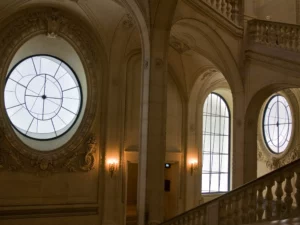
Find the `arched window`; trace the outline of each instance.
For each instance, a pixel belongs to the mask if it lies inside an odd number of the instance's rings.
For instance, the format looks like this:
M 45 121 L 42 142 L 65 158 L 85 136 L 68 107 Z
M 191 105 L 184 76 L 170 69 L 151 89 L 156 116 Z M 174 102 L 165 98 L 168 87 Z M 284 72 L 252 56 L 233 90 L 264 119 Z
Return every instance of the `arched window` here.
M 223 98 L 219 95 L 215 93 L 210 93 L 206 99 L 204 104 L 203 111 L 203 136 L 202 155 L 203 153 L 202 162 L 202 193 L 208 193 L 227 192 L 229 189 L 229 163 L 230 159 L 229 155 L 230 147 L 230 113 L 227 104 Z

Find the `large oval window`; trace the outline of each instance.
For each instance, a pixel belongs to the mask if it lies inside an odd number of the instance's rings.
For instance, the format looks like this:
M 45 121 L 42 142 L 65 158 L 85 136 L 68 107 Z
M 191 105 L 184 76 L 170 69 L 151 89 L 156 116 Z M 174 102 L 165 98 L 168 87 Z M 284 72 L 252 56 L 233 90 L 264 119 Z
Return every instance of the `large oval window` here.
M 5 106 L 9 119 L 16 130 L 27 137 L 39 140 L 48 140 L 56 138 L 67 132 L 75 123 L 80 113 L 82 102 L 82 96 L 80 84 L 75 73 L 70 66 L 61 60 L 55 57 L 47 55 L 34 55 L 26 58 L 17 63 L 8 74 L 5 89 Z
M 292 119 L 290 107 L 287 101 L 283 96 L 277 94 L 270 98 L 267 104 L 264 112 L 263 123 L 263 130 L 265 142 L 268 147 L 271 151 L 278 154 L 283 152 L 287 147 L 290 141 L 291 136 L 292 132 Z

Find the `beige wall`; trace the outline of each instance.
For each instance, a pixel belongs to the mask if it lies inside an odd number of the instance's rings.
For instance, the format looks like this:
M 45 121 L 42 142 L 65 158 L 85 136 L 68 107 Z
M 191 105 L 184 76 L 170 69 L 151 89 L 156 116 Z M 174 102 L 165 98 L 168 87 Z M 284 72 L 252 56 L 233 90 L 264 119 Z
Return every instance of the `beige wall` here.
M 280 0 L 248 0 L 250 1 L 245 1 L 245 13 L 246 17 L 251 17 L 260 19 L 265 20 L 269 20 L 273 21 L 286 23 L 297 24 L 297 20 L 299 13 L 299 9 L 297 8 L 299 3 L 298 0 L 286 0 L 288 1 Z
M 59 54 L 72 62 L 87 79 L 86 86 L 86 114 L 92 107 L 97 109 L 81 123 L 88 124 L 92 122 L 91 126 L 80 128 L 76 137 L 80 141 L 84 137 L 84 141 L 77 146 L 75 138 L 69 137 L 75 144 L 68 148 L 72 157 L 80 156 L 76 165 L 93 160 L 93 167 L 86 171 L 67 171 L 63 163 L 59 166 L 53 164 L 56 170 L 43 169 L 43 160 L 47 160 L 48 155 L 38 155 L 42 158 L 31 161 L 22 155 L 23 148 L 15 148 L 18 138 L 9 127 L 9 123 L 5 117 L 1 117 L 0 156 L 0 225 L 51 224 L 77 225 L 86 224 L 125 224 L 126 202 L 138 195 L 139 208 L 148 207 L 149 190 L 146 197 L 142 184 L 148 179 L 140 175 L 142 171 L 150 172 L 157 171 L 164 172 L 164 165 L 155 161 L 156 157 L 177 165 L 172 177 L 176 177 L 176 193 L 166 205 L 176 205 L 176 209 L 171 213 L 180 213 L 199 205 L 204 200 L 211 200 L 215 195 L 201 196 L 202 137 L 202 112 L 204 100 L 210 92 L 215 91 L 222 95 L 229 105 L 231 113 L 231 188 L 235 188 L 269 171 L 264 161 L 257 161 L 259 113 L 267 97 L 282 89 L 300 87 L 298 54 L 256 45 L 243 47 L 243 28 L 229 24 L 203 12 L 203 7 L 198 8 L 190 5 L 183 1 L 179 1 L 173 17 L 165 18 L 165 9 L 158 13 L 162 21 L 168 20 L 172 26 L 165 30 L 170 31 L 170 38 L 166 40 L 151 40 L 152 50 L 148 52 L 144 33 L 147 28 L 141 25 L 141 14 L 131 15 L 119 1 L 104 0 L 100 1 L 57 1 L 51 5 L 72 12 L 70 16 L 75 24 L 59 27 L 62 36 L 57 39 L 47 39 L 48 50 L 54 54 Z M 0 32 L 1 47 L 0 71 L 3 78 L 13 56 L 26 41 L 17 39 L 23 35 L 22 30 L 29 23 L 35 20 L 31 17 L 19 26 L 12 26 L 14 30 L 9 32 Z M 271 20 L 294 23 L 293 2 L 283 4 L 279 1 L 265 1 L 255 6 L 247 1 L 246 7 L 253 7 L 248 13 L 263 19 L 267 15 L 272 15 Z M 151 145 L 157 154 L 150 163 L 143 157 L 149 143 L 140 143 L 146 138 L 142 135 L 159 135 L 165 124 L 166 139 Z M 128 163 L 138 163 L 138 179 L 137 192 L 132 192 L 127 196 L 128 185 L 134 185 L 135 180 L 128 180 Z M 152 107 L 158 107 L 160 111 L 153 110 L 150 118 L 142 117 L 143 109 L 149 107 L 149 95 L 142 96 L 142 91 L 149 86 L 147 79 L 151 75 L 151 95 L 157 102 L 152 102 Z M 91 134 L 95 134 L 96 141 L 92 153 L 85 139 Z M 40 21 L 44 39 L 49 27 L 57 31 L 55 26 L 51 27 L 46 20 Z M 164 58 L 146 58 L 147 54 L 162 54 L 163 49 L 162 45 L 168 45 Z M 162 192 L 162 183 L 150 183 L 152 193 Z M 57 44 L 55 48 L 51 48 L 51 43 L 64 41 L 71 43 L 67 49 Z M 110 160 L 115 160 L 117 164 L 112 177 L 108 170 Z M 0 10 L 13 7 L 7 2 L 0 1 Z M 20 168 L 14 171 L 13 165 L 18 164 L 18 156 L 22 159 Z M 192 159 L 197 161 L 196 168 L 190 173 Z M 63 148 L 48 154 L 53 156 L 68 149 Z M 68 51 L 72 47 L 72 56 L 79 54 L 74 62 Z M 7 24 L 14 24 L 15 19 L 13 14 Z M 82 36 L 86 37 L 75 43 L 71 41 Z M 88 53 L 93 53 L 92 59 L 83 57 Z M 15 38 L 7 43 L 2 37 Z M 149 121 L 157 121 L 149 127 L 145 126 Z M 5 79 L 2 79 L 0 86 L 3 91 Z M 0 21 L 0 30 L 7 30 Z M 73 36 L 66 36 L 66 31 L 71 32 Z M 297 103 L 300 98 L 298 93 L 295 98 Z M 54 18 L 47 18 L 57 25 Z M 0 107 L 4 115 L 2 99 Z M 30 2 L 22 7 L 31 7 Z M 155 211 L 164 211 L 157 206 Z M 151 72 L 156 71 L 155 80 Z M 45 51 L 40 45 L 39 52 Z M 36 40 L 29 36 L 26 40 Z M 79 24 L 82 29 L 77 33 Z M 13 13 L 7 9 L 5 13 Z M 297 140 L 293 145 L 299 145 Z M 82 62 L 82 69 L 78 59 Z

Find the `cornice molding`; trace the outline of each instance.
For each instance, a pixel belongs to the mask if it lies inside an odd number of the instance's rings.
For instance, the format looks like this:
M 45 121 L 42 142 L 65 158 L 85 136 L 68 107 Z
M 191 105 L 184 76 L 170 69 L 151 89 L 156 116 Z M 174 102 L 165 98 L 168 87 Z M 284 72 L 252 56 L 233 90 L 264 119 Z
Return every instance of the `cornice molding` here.
M 36 206 L 22 206 L 4 207 L 0 207 L 0 220 L 3 219 L 16 219 L 20 218 L 45 217 L 50 218 L 48 217 L 67 216 L 77 216 L 90 215 L 94 215 L 98 214 L 99 206 L 98 204 L 72 204 L 68 205 L 56 205 L 42 206 L 44 205 Z
M 46 175 L 62 171 L 90 171 L 94 166 L 94 158 L 96 151 L 95 135 L 91 134 L 92 124 L 95 118 L 98 103 L 99 89 L 98 82 L 100 62 L 98 51 L 98 44 L 87 27 L 82 23 L 73 18 L 68 16 L 68 13 L 52 8 L 34 8 L 32 9 L 27 9 L 17 13 L 7 20 L 5 25 L 1 28 L 0 39 L 1 47 L 0 52 L 2 56 L 0 60 L 0 70 L 1 78 L 0 82 L 1 86 L 0 101 L 0 128 L 2 135 L 0 154 L 0 169 L 12 171 L 21 171 L 33 173 L 40 175 Z M 87 100 L 85 113 L 79 126 L 74 136 L 65 144 L 61 147 L 55 150 L 47 152 L 38 151 L 30 148 L 19 139 L 13 130 L 5 111 L 3 96 L 6 73 L 10 63 L 15 53 L 21 45 L 34 36 L 43 34 L 54 38 L 58 36 L 66 40 L 74 47 L 80 58 L 85 69 L 88 89 L 87 92 Z
M 267 55 L 249 50 L 247 50 L 246 53 L 246 59 L 254 60 L 268 64 L 274 68 L 274 66 L 279 67 L 297 72 L 299 73 L 300 69 L 300 64 L 297 62 L 295 62 L 281 58 L 268 55 Z

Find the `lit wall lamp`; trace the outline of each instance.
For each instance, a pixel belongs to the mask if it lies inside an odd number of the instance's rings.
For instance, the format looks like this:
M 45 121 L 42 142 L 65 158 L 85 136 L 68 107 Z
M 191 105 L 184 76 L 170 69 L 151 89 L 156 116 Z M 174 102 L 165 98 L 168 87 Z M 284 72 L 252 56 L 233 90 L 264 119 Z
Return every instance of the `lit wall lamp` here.
M 115 159 L 110 159 L 107 161 L 108 165 L 108 171 L 110 175 L 110 177 L 113 177 L 114 173 L 117 171 L 118 161 Z
M 193 175 L 194 171 L 196 171 L 198 168 L 198 161 L 194 159 L 190 160 L 190 169 L 191 177 Z

